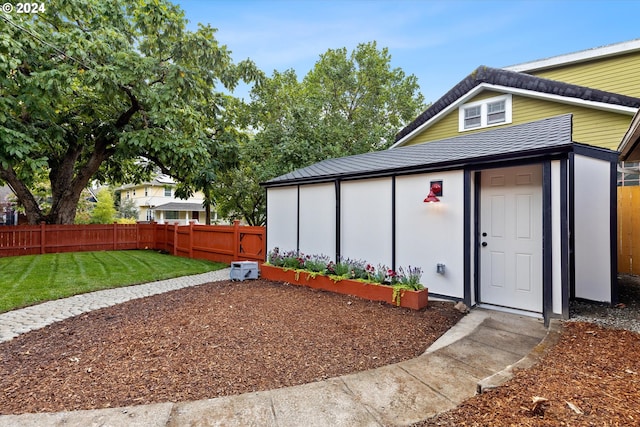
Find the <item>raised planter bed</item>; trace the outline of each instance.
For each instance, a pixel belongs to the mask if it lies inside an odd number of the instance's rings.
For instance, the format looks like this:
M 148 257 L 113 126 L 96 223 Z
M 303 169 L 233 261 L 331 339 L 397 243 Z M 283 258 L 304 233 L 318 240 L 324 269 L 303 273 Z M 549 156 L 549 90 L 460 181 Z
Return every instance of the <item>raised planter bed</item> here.
M 260 267 L 262 279 L 285 282 L 292 284 L 304 286 L 358 297 L 374 301 L 381 301 L 396 305 L 398 301 L 394 301 L 394 288 L 389 286 L 346 279 L 336 280 L 330 277 L 298 270 L 286 269 L 263 264 Z M 417 310 L 427 307 L 428 302 L 428 289 L 416 291 L 400 289 L 399 306 Z

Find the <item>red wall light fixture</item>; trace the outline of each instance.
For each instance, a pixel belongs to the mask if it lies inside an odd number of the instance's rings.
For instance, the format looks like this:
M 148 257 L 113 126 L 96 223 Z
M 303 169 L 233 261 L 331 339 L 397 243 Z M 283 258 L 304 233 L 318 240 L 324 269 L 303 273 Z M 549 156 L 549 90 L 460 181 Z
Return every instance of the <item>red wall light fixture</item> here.
M 424 200 L 425 203 L 436 202 L 440 202 L 440 200 L 437 196 L 442 196 L 442 181 L 431 181 L 430 186 L 430 190 L 428 195 Z

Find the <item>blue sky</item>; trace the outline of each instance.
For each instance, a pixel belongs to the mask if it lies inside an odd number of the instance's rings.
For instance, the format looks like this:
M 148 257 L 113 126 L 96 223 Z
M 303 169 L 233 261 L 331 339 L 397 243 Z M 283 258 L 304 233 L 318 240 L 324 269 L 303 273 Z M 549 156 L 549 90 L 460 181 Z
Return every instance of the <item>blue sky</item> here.
M 391 55 L 391 65 L 416 76 L 427 103 L 436 100 L 480 65 L 500 67 L 640 38 L 640 31 L 637 22 L 640 11 L 640 0 L 611 0 L 607 1 L 585 0 L 499 0 L 493 1 L 469 0 L 255 0 L 173 0 L 184 9 L 192 29 L 200 22 L 218 29 L 217 40 L 231 50 L 235 62 L 249 57 L 270 77 L 274 70 L 294 69 L 300 81 L 327 50 L 345 47 L 351 52 L 359 43 L 376 41 L 379 48 L 387 47 Z M 236 95 L 246 98 L 246 88 L 238 90 Z

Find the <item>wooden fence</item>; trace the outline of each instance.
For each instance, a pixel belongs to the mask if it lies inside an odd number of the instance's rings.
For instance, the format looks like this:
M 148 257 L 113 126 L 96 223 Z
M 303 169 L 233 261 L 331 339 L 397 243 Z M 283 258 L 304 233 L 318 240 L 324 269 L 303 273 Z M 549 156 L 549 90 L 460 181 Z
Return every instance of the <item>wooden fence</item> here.
M 618 272 L 623 273 L 640 274 L 640 186 L 629 186 L 625 187 L 618 187 Z
M 147 249 L 162 250 L 178 256 L 228 263 L 240 260 L 264 261 L 266 257 L 265 227 L 241 226 L 237 221 L 229 226 L 194 225 L 182 226 L 166 224 L 118 224 L 96 225 L 38 225 L 8 226 L 0 227 L 0 257 L 35 254 L 107 250 Z

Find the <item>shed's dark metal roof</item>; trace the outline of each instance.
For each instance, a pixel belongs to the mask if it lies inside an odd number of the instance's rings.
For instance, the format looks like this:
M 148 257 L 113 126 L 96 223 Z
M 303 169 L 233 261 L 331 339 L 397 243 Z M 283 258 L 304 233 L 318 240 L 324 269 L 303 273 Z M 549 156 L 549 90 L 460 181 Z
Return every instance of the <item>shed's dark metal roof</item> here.
M 481 66 L 474 71 L 445 94 L 420 115 L 397 134 L 395 140 L 398 141 L 416 129 L 480 84 L 485 83 L 519 89 L 523 89 L 542 93 L 590 101 L 635 108 L 640 108 L 640 99 L 619 94 L 542 78 L 519 72 L 493 68 L 485 66 Z
M 552 150 L 566 151 L 572 146 L 572 114 L 567 114 L 533 122 L 490 130 L 421 144 L 326 160 L 275 178 L 262 184 L 268 187 L 297 183 L 326 181 L 336 178 L 348 178 L 361 177 L 421 169 L 453 167 L 495 159 L 504 159 L 531 156 Z

